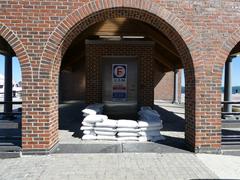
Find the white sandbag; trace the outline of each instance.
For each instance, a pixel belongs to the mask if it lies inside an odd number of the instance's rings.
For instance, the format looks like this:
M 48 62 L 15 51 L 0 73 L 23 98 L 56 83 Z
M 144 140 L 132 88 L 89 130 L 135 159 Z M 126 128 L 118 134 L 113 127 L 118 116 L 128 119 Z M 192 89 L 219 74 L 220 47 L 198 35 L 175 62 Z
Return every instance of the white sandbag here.
M 112 132 L 116 132 L 117 130 L 113 128 L 103 127 L 94 127 L 94 130 L 97 131 L 101 131 Z
M 160 120 L 158 121 L 138 121 L 138 127 L 142 128 L 151 127 L 157 127 L 157 126 L 161 127 L 162 125 L 162 121 Z
M 138 129 L 134 128 L 117 128 L 116 130 L 119 132 L 138 132 L 141 130 L 137 128 Z
M 84 130 L 83 133 L 85 135 L 95 135 L 96 136 L 95 132 L 92 130 Z
M 85 117 L 89 115 L 90 114 L 83 113 L 83 117 Z
M 159 136 L 160 135 L 160 131 L 159 131 L 153 130 L 155 131 L 140 131 L 138 134 L 141 136 Z
M 118 135 L 118 137 L 136 137 L 140 135 L 136 132 L 120 132 L 116 135 Z
M 88 123 L 84 121 L 82 123 L 83 127 L 84 126 L 92 127 L 96 124 L 92 123 Z
M 116 132 L 112 132 L 108 131 L 109 132 L 105 131 L 93 131 L 98 135 L 111 136 L 115 136 L 116 134 Z
M 118 137 L 117 140 L 120 141 L 138 141 L 138 137 Z
M 142 110 L 138 112 L 138 113 L 140 117 L 140 119 L 142 119 L 146 121 L 153 121 L 157 120 L 156 121 L 160 119 L 160 116 L 158 112 L 154 110 Z
M 84 131 L 85 130 L 93 130 L 95 128 L 92 126 L 83 126 L 79 129 L 82 130 Z
M 94 125 L 97 127 L 108 127 L 113 128 L 117 127 L 117 121 L 115 120 L 108 119 L 106 120 L 105 120 L 101 122 L 98 122 Z
M 92 115 L 101 114 L 103 110 L 103 106 L 105 105 L 102 104 L 97 103 L 89 105 L 84 109 L 81 111 L 86 115 Z
M 88 109 L 86 108 L 81 111 L 85 114 L 82 115 L 86 116 L 91 115 L 96 115 L 98 111 L 97 111 L 93 109 Z
M 97 138 L 97 140 L 106 140 L 115 141 L 118 139 L 114 136 L 110 136 L 98 135 Z
M 132 120 L 119 120 L 117 123 L 117 127 L 120 128 L 138 128 L 138 123 L 136 121 Z
M 162 130 L 163 126 L 151 126 L 149 127 L 143 127 L 139 128 L 139 131 L 148 131 L 159 130 L 159 132 L 161 128 Z
M 139 142 L 146 142 L 151 139 L 151 137 L 141 136 L 138 138 Z
M 96 140 L 97 138 L 97 136 L 93 135 L 84 135 L 82 138 L 82 140 Z
M 88 115 L 90 116 L 86 116 L 83 121 L 88 123 L 92 123 L 101 122 L 108 119 L 109 118 L 105 115 Z

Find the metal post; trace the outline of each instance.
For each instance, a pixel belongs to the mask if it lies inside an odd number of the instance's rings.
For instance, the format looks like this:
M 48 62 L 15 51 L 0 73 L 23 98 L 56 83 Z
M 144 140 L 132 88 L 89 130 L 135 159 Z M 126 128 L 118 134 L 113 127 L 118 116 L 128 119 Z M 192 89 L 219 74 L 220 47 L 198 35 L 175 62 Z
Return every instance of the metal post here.
M 173 102 L 171 103 L 178 104 L 179 103 L 178 98 L 178 69 L 175 69 L 174 72 L 174 89 L 173 98 Z
M 225 66 L 225 72 L 224 89 L 224 101 L 232 101 L 232 74 L 231 76 L 232 68 L 231 66 L 232 62 L 232 57 L 231 57 L 226 61 Z M 224 112 L 232 112 L 232 104 L 224 104 Z
M 7 102 L 9 102 L 4 105 L 4 112 L 7 113 L 11 113 L 12 111 L 12 57 L 8 55 L 6 55 L 5 58 L 5 71 L 4 88 L 4 101 Z

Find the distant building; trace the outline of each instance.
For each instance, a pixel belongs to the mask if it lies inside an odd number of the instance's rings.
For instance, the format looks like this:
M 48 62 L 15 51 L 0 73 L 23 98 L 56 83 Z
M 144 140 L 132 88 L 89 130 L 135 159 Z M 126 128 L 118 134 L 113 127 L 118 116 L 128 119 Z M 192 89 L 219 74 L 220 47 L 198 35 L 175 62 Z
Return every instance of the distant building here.
M 21 81 L 18 83 L 17 83 L 13 80 L 12 84 L 13 86 L 13 97 L 18 96 L 18 97 L 21 96 L 22 89 L 21 85 Z M 0 74 L 0 97 L 3 97 L 4 93 L 4 76 Z

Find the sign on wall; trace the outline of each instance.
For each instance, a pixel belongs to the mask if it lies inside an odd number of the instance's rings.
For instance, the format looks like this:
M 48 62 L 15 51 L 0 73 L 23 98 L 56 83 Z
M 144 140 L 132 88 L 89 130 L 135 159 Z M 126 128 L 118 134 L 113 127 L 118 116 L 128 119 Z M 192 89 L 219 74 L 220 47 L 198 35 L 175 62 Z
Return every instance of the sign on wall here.
M 127 64 L 112 64 L 112 97 L 113 101 L 123 101 L 127 100 Z

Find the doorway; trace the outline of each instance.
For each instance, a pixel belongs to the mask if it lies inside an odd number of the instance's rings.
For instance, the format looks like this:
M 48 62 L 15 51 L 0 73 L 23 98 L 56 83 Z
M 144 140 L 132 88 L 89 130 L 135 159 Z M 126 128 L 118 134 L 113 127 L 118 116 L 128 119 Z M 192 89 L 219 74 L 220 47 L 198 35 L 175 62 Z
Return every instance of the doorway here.
M 137 57 L 131 56 L 130 57 L 124 56 L 106 56 L 108 57 L 103 57 L 102 62 L 102 80 L 103 84 L 102 97 L 102 101 L 105 106 L 105 114 L 112 118 L 131 118 L 136 119 L 137 112 L 138 106 L 138 64 Z

